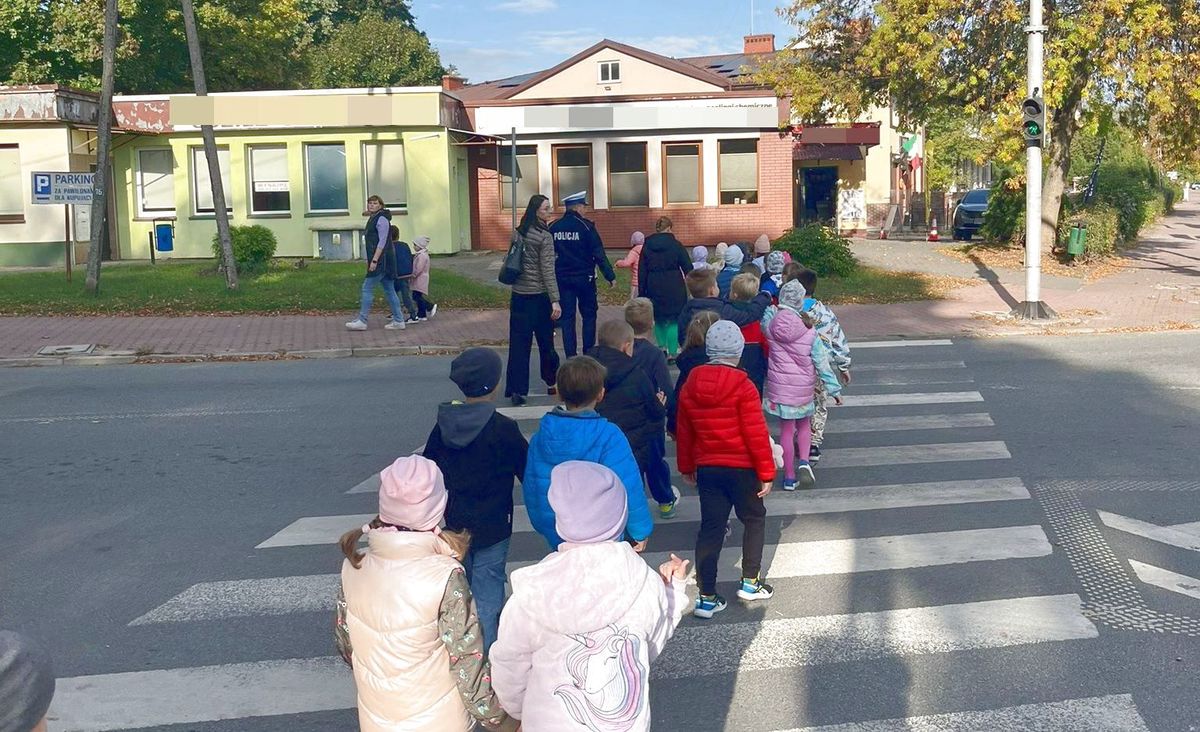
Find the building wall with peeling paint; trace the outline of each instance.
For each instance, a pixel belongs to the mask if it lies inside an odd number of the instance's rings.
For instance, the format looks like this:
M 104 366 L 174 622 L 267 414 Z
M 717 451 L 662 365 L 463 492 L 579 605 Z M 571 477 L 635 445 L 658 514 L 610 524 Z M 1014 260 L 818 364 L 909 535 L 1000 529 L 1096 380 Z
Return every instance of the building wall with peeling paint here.
M 0 185 L 20 187 L 20 195 L 24 205 L 21 221 L 0 223 L 0 266 L 63 266 L 65 262 L 66 223 L 63 205 L 32 205 L 31 176 L 34 171 L 59 171 L 86 172 L 90 169 L 76 156 L 70 155 L 70 131 L 66 125 L 5 126 L 0 126 L 0 144 L 16 144 L 20 162 L 19 178 L 15 181 L 6 177 Z M 88 232 L 79 233 L 75 231 L 77 221 L 72 221 L 71 239 L 88 239 Z M 72 158 L 76 158 L 76 167 L 72 167 Z

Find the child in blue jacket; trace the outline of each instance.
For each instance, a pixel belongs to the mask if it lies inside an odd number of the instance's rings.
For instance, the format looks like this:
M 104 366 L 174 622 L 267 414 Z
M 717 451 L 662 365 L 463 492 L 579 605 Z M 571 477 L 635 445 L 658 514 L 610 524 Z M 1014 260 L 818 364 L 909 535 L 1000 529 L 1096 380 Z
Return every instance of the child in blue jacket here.
M 576 356 L 567 360 L 557 373 L 557 386 L 562 404 L 542 417 L 538 431 L 530 441 L 526 470 L 522 484 L 525 507 L 533 528 L 546 539 L 553 552 L 562 541 L 555 529 L 555 516 L 548 499 L 551 473 L 554 467 L 566 461 L 579 460 L 605 465 L 619 477 L 628 495 L 628 517 L 624 537 L 633 541 L 637 550 L 642 551 L 653 528 L 653 524 L 638 465 L 627 438 L 619 428 L 595 412 L 595 406 L 603 399 L 606 371 L 600 363 L 588 356 Z

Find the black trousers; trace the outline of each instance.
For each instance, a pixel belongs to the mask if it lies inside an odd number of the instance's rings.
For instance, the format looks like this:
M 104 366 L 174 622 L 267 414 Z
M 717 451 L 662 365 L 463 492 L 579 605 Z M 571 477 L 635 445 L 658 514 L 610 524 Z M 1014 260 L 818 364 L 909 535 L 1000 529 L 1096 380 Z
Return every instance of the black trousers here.
M 696 544 L 696 558 L 699 589 L 701 594 L 715 594 L 719 556 L 723 545 L 731 507 L 744 527 L 742 549 L 742 576 L 750 578 L 759 577 L 764 546 L 766 509 L 762 498 L 757 496 L 762 484 L 754 470 L 746 468 L 700 467 L 697 471 L 697 482 L 701 511 L 701 522 Z
M 428 313 L 432 308 L 434 304 L 425 293 L 413 291 L 412 295 L 417 307 L 416 317 L 426 317 Z
M 567 358 L 577 355 L 576 326 L 576 312 L 577 308 L 582 320 L 582 352 L 587 353 L 595 345 L 598 305 L 596 279 L 584 277 L 567 277 L 558 280 L 562 313 L 559 321 L 563 331 L 564 352 Z
M 505 396 L 527 395 L 529 391 L 529 368 L 532 345 L 535 337 L 538 345 L 541 377 L 546 386 L 554 386 L 560 359 L 555 349 L 553 338 L 554 322 L 551 317 L 551 303 L 548 294 L 527 295 L 512 293 L 510 303 L 510 339 Z

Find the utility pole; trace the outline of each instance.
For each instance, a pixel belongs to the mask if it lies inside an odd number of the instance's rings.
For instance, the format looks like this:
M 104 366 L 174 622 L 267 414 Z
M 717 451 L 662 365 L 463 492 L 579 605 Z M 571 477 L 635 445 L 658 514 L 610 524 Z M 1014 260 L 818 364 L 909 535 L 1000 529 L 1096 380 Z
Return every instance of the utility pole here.
M 112 113 L 111 109 L 114 87 L 116 38 L 118 27 L 118 15 L 117 0 L 105 0 L 102 54 L 102 73 L 98 117 L 97 164 L 94 176 L 91 210 L 89 249 L 86 271 L 86 290 L 93 295 L 98 294 L 103 239 L 108 220 L 109 181 Z M 67 265 L 69 272 L 72 243 L 68 240 Z
M 1019 319 L 1040 320 L 1057 318 L 1057 314 L 1041 300 L 1040 291 L 1041 278 L 1042 188 L 1042 145 L 1046 135 L 1044 129 L 1039 131 L 1037 140 L 1029 140 L 1027 134 L 1026 237 L 1025 268 L 1025 299 L 1011 313 Z M 1044 68 L 1043 45 L 1046 27 L 1043 23 L 1043 0 L 1029 0 L 1029 23 L 1027 27 L 1027 101 L 1044 99 Z M 1044 115 L 1044 105 L 1040 110 Z
M 238 289 L 238 275 L 232 249 L 229 220 L 214 133 L 212 125 L 201 125 L 201 132 L 211 186 L 215 217 L 227 284 L 227 289 Z M 192 0 L 181 0 L 182 11 L 196 97 L 203 97 L 207 95 L 202 56 Z

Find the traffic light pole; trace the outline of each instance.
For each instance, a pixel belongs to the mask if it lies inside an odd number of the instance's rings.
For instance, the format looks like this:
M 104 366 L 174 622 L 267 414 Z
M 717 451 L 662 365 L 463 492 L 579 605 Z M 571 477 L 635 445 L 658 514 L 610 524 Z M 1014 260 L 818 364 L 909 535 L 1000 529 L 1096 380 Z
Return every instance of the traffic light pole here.
M 1042 190 L 1042 148 L 1040 139 L 1037 143 L 1027 142 L 1027 168 L 1026 207 L 1025 298 L 1012 313 L 1017 318 L 1035 320 L 1056 318 L 1057 314 L 1041 300 L 1040 291 L 1041 278 Z M 1027 96 L 1040 98 L 1044 96 L 1043 59 L 1043 41 L 1046 28 L 1043 24 L 1043 0 L 1030 0 L 1027 34 Z

